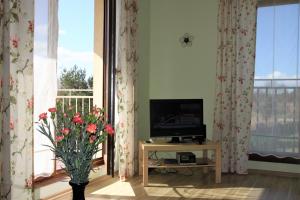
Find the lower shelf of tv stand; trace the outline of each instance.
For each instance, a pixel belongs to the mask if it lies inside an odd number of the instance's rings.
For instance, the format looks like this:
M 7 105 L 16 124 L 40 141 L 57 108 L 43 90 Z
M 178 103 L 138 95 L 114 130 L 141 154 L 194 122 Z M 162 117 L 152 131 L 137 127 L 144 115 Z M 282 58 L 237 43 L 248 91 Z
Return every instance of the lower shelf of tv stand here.
M 204 161 L 208 163 L 206 164 L 165 164 L 163 160 L 153 160 L 149 159 L 148 169 L 149 168 L 193 168 L 210 167 L 215 167 L 216 165 L 214 161 L 210 160 Z M 153 162 L 157 162 L 157 164 L 152 164 L 150 163 L 155 163 Z M 198 161 L 201 159 L 197 159 Z

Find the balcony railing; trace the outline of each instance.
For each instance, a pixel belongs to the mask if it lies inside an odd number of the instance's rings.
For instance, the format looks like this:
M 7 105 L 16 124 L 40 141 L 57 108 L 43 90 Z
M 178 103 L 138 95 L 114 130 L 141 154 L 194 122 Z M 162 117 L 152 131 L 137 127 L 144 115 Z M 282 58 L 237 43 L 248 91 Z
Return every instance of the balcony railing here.
M 61 102 L 62 104 L 63 112 L 64 110 L 65 109 L 71 107 L 77 112 L 79 112 L 83 114 L 86 113 L 90 112 L 93 106 L 93 90 L 91 89 L 59 89 L 58 92 L 57 100 Z
M 255 81 L 254 94 L 253 98 L 252 119 L 251 129 L 252 131 L 250 149 L 250 151 L 267 154 L 289 154 L 293 156 L 292 154 L 299 154 L 300 150 L 300 127 L 299 123 L 300 113 L 299 101 L 300 95 L 300 79 L 260 79 Z

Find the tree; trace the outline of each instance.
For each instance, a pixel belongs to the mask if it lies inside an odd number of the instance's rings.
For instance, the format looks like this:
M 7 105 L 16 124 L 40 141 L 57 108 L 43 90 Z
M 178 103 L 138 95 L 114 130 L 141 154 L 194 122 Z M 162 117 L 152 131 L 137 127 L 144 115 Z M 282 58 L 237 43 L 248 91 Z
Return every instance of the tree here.
M 60 87 L 63 89 L 86 89 L 90 88 L 91 90 L 92 86 L 93 79 L 94 78 L 90 77 L 86 79 L 86 71 L 85 69 L 81 69 L 76 65 L 75 65 L 70 69 L 69 70 L 65 68 L 62 73 L 60 77 Z
M 88 81 L 88 86 L 91 90 L 93 87 L 93 77 L 91 77 L 93 76 L 89 77 L 87 83 Z

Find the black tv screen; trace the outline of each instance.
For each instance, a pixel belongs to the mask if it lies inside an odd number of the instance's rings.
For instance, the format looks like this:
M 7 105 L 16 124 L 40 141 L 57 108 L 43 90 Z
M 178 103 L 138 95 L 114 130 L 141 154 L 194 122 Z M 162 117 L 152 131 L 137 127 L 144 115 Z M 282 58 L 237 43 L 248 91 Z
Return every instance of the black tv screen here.
M 150 137 L 180 137 L 199 136 L 206 137 L 206 128 L 203 122 L 203 99 L 151 99 L 150 102 Z

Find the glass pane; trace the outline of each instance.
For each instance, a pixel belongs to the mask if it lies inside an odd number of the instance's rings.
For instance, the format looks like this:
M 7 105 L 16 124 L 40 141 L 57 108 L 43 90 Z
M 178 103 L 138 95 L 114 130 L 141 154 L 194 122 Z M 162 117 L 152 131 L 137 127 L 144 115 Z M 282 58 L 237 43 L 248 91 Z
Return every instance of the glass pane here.
M 273 35 L 274 25 L 273 21 L 274 17 L 274 11 L 273 7 L 259 7 L 257 13 L 257 25 L 256 46 L 256 51 L 255 72 L 255 77 L 258 78 L 265 78 L 269 77 L 272 74 L 273 70 L 273 47 L 274 33 Z
M 278 79 L 279 78 L 296 78 L 297 71 L 298 57 L 299 23 L 298 18 L 299 20 L 299 4 L 290 4 L 288 5 L 275 6 L 274 26 L 274 78 Z
M 94 0 L 88 0 L 84 1 L 80 0 L 76 0 L 68 1 L 63 0 L 59 2 L 59 25 L 58 58 L 58 70 L 61 75 L 62 69 L 69 69 L 76 65 L 77 65 L 79 69 L 82 69 L 86 70 L 86 75 L 85 80 L 92 76 L 93 60 L 94 36 Z
M 299 139 L 299 118 L 300 114 L 299 87 L 299 44 L 299 4 L 290 4 L 286 5 L 263 7 L 258 9 L 258 19 L 256 53 L 256 58 L 254 92 L 251 129 L 252 133 L 250 151 L 266 155 L 272 154 L 282 157 L 290 156 L 300 158 L 299 149 L 300 144 Z

